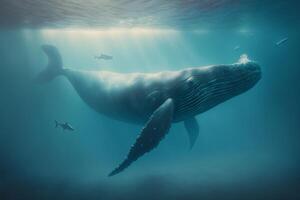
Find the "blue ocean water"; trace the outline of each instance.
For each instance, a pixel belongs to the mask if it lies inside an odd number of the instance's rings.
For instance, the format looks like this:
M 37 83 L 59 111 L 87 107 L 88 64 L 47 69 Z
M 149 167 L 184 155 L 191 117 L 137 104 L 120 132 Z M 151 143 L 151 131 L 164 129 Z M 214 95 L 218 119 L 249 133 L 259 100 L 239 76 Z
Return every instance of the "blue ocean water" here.
M 295 1 L 239 1 L 235 0 L 175 1 L 154 0 L 150 1 L 54 1 L 15 0 L 1 2 L 0 15 L 0 56 L 1 60 L 0 87 L 0 199 L 273 199 L 299 199 L 299 119 L 300 115 L 299 54 L 299 3 Z M 251 60 L 257 61 L 262 66 L 262 78 L 256 86 L 247 92 L 197 116 L 200 127 L 200 135 L 193 149 L 189 150 L 188 137 L 182 123 L 173 124 L 169 133 L 156 149 L 145 155 L 123 172 L 110 178 L 106 175 L 121 162 L 143 126 L 116 121 L 96 113 L 83 102 L 66 79 L 61 76 L 46 84 L 36 84 L 33 79 L 47 64 L 47 58 L 40 48 L 42 44 L 51 44 L 59 49 L 66 67 L 88 70 L 102 70 L 120 72 L 153 72 L 216 64 L 228 64 L 236 62 L 242 54 L 247 54 Z M 75 127 L 76 132 L 65 132 L 55 128 L 54 120 L 67 121 Z M 102 53 L 113 55 L 113 60 L 98 60 L 93 57 Z M 276 42 L 288 36 L 288 42 L 276 47 Z

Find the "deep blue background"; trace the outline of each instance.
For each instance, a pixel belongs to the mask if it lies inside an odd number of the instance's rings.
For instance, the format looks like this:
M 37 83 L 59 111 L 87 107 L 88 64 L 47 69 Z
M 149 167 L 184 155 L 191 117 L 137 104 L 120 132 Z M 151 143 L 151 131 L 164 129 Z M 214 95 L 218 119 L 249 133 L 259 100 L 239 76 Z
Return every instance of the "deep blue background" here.
M 12 29 L 0 31 L 0 92 L 0 199 L 168 199 L 295 199 L 300 198 L 299 193 L 300 178 L 299 169 L 300 88 L 299 79 L 299 29 L 290 21 L 278 24 L 271 18 L 264 19 L 263 23 L 256 23 L 256 17 L 249 27 L 235 27 L 206 30 L 174 30 L 170 29 L 141 31 L 107 31 L 81 30 L 75 31 L 40 29 Z M 187 135 L 181 123 L 174 124 L 164 141 L 152 152 L 144 156 L 118 176 L 108 178 L 107 174 L 123 159 L 138 133 L 141 127 L 112 120 L 98 114 L 85 105 L 65 78 L 59 77 L 46 85 L 37 85 L 33 80 L 36 74 L 46 66 L 47 59 L 39 47 L 45 43 L 57 46 L 60 50 L 66 67 L 90 70 L 109 70 L 119 72 L 153 72 L 161 70 L 175 70 L 188 67 L 236 62 L 241 54 L 245 53 L 262 66 L 263 78 L 253 89 L 196 117 L 200 125 L 200 135 L 193 150 L 189 152 Z M 70 122 L 77 130 L 73 133 L 64 132 L 54 128 L 54 120 Z M 93 56 L 102 52 L 113 55 L 114 59 L 110 61 L 96 61 Z M 288 42 L 279 47 L 273 44 L 284 37 L 289 37 Z M 236 45 L 241 47 L 238 51 L 233 50 Z

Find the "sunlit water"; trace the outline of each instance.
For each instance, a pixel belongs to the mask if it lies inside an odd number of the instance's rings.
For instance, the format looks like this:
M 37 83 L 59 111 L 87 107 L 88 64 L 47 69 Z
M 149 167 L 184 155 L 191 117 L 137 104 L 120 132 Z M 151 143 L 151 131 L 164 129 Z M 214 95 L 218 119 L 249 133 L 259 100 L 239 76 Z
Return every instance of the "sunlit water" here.
M 298 79 L 300 73 L 298 60 L 299 48 L 299 15 L 296 11 L 297 3 L 293 1 L 237 1 L 233 0 L 215 1 L 72 1 L 14 1 L 1 2 L 0 23 L 1 92 L 0 105 L 0 191 L 1 199 L 177 199 L 296 199 L 299 182 L 299 147 L 300 87 Z M 123 159 L 142 127 L 113 120 L 100 115 L 84 104 L 67 80 L 60 76 L 46 85 L 38 85 L 33 81 L 36 74 L 46 66 L 48 60 L 39 47 L 43 44 L 53 44 L 60 50 L 65 67 L 88 70 L 104 70 L 124 73 L 131 72 L 153 72 L 216 64 L 227 64 L 239 62 L 256 61 L 262 66 L 262 80 L 251 90 L 198 116 L 200 135 L 193 150 L 189 150 L 187 135 L 182 123 L 174 124 L 167 136 L 155 150 L 144 156 L 122 173 L 109 179 L 106 175 Z M 77 131 L 69 133 L 55 128 L 54 120 L 69 121 Z M 93 57 L 102 53 L 113 56 L 113 60 L 98 60 Z M 279 47 L 275 43 L 286 37 L 290 39 Z

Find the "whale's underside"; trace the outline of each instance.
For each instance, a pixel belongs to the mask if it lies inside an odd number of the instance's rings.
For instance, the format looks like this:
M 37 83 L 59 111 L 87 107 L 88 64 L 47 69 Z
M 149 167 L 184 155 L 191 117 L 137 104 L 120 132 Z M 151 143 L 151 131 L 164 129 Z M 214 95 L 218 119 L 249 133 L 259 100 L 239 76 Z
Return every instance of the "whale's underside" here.
M 129 152 L 123 162 L 109 174 L 110 177 L 121 172 L 140 157 L 155 148 L 166 135 L 172 123 L 183 121 L 189 137 L 190 144 L 190 148 L 192 148 L 199 134 L 199 126 L 195 116 L 206 111 L 215 106 L 235 96 L 240 94 L 254 86 L 260 78 L 261 74 L 259 65 L 253 62 L 247 61 L 229 65 L 218 65 L 198 68 L 188 68 L 180 71 L 170 72 L 161 72 L 153 74 L 144 74 L 140 73 L 126 74 L 121 74 L 109 72 L 91 72 L 68 69 L 63 68 L 62 60 L 58 50 L 54 46 L 46 45 L 42 47 L 48 58 L 48 67 L 38 75 L 37 80 L 40 82 L 46 82 L 59 75 L 65 76 L 71 83 L 81 98 L 92 108 L 98 112 L 115 119 L 136 123 L 144 125 L 134 144 L 131 147 Z

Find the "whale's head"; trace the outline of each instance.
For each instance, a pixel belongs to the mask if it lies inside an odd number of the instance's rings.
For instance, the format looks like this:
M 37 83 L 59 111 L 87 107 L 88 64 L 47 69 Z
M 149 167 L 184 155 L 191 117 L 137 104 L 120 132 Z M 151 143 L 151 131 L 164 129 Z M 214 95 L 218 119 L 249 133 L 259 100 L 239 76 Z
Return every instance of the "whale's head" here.
M 237 63 L 226 65 L 217 65 L 204 67 L 194 68 L 187 74 L 182 89 L 177 95 L 178 113 L 185 115 L 194 115 L 205 111 L 223 102 L 252 88 L 261 78 L 261 69 L 258 63 L 249 60 L 244 54 Z
M 246 55 L 242 55 L 238 62 L 230 65 L 223 65 L 211 66 L 210 73 L 208 76 L 209 81 L 214 89 L 210 90 L 217 95 L 221 96 L 224 95 L 230 97 L 235 96 L 248 90 L 254 86 L 261 78 L 261 68 L 258 63 L 255 62 L 248 59 Z

